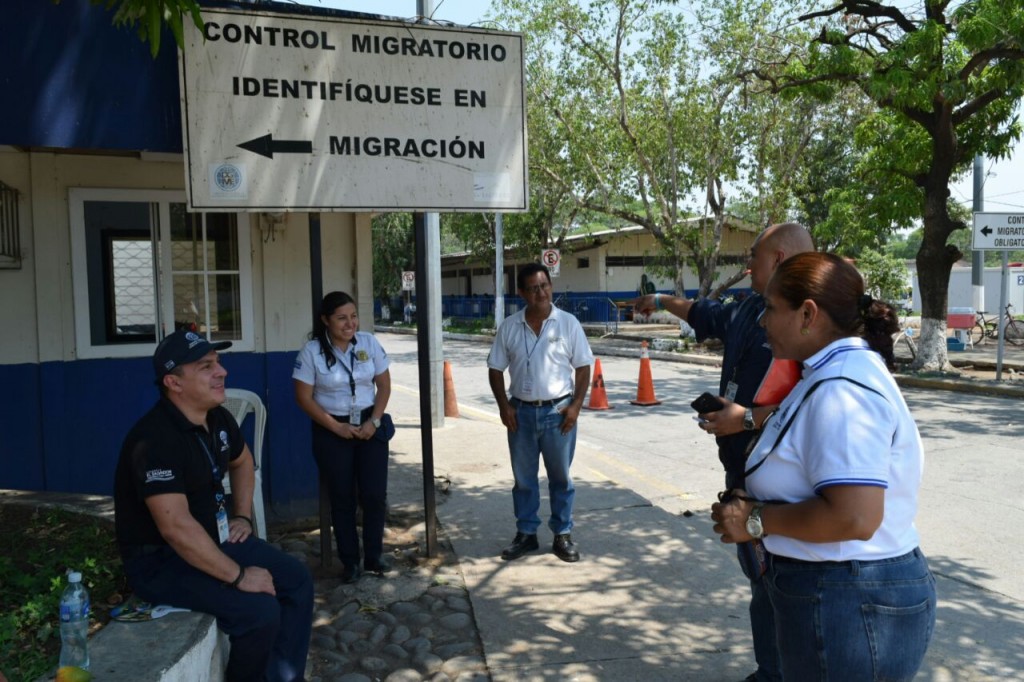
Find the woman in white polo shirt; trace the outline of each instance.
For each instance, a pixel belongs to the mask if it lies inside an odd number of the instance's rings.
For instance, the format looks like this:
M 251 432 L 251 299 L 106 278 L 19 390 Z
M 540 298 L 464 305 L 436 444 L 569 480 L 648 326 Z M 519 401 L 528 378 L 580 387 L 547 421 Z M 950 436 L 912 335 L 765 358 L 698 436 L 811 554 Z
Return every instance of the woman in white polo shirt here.
M 712 506 L 715 529 L 725 543 L 761 539 L 769 554 L 761 564 L 775 615 L 778 646 L 784 680 L 912 680 L 922 661 L 934 628 L 936 604 L 935 581 L 918 546 L 915 524 L 924 455 L 918 430 L 892 375 L 892 333 L 898 329 L 895 309 L 864 294 L 863 278 L 852 265 L 834 254 L 803 253 L 781 263 L 765 290 L 766 308 L 762 321 L 774 356 L 803 362 L 803 377 L 766 424 L 747 461 L 746 490 L 732 491 L 732 499 Z
M 342 580 L 348 584 L 359 579 L 362 569 L 380 575 L 391 568 L 382 556 L 385 521 L 389 446 L 382 424 L 391 390 L 388 356 L 373 334 L 358 331 L 359 323 L 355 302 L 347 293 L 335 291 L 325 296 L 309 340 L 298 353 L 293 372 L 293 382 L 297 404 L 312 420 L 312 448 L 321 478 L 326 482 L 331 505 L 332 523 L 342 568 Z M 357 497 L 363 510 L 362 563 L 356 520 Z

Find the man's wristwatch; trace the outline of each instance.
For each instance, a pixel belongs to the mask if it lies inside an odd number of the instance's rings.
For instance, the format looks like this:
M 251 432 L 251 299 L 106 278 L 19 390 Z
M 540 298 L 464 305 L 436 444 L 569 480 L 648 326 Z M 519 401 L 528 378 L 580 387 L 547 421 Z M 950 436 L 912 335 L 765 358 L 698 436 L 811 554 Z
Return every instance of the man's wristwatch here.
M 764 502 L 755 502 L 745 525 L 746 530 L 750 536 L 758 540 L 764 537 L 764 528 L 761 518 L 761 514 L 764 506 Z
M 370 420 L 375 429 L 379 429 L 381 425 L 381 420 L 378 418 L 373 418 Z
M 744 430 L 755 430 L 756 426 L 753 414 L 752 408 L 746 408 L 744 413 L 742 425 Z

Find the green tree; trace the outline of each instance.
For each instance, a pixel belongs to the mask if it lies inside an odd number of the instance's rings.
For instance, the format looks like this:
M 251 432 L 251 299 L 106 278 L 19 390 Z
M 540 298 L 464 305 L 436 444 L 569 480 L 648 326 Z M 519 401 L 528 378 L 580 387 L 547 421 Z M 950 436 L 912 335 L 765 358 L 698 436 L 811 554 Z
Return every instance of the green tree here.
M 200 12 L 200 7 L 197 0 L 91 0 L 93 5 L 102 5 L 108 10 L 115 9 L 113 20 L 114 25 L 134 27 L 141 41 L 149 43 L 151 54 L 155 59 L 160 50 L 162 29 L 164 23 L 170 28 L 178 46 L 182 47 L 184 43 L 183 32 L 184 21 L 191 19 L 197 27 L 202 28 L 203 22 Z
M 1024 14 L 1019 3 L 996 0 L 926 0 L 908 9 L 867 0 L 839 0 L 799 18 L 817 31 L 811 45 L 786 54 L 787 70 L 780 78 L 766 71 L 760 74 L 781 91 L 793 88 L 828 95 L 852 83 L 877 107 L 877 112 L 853 130 L 855 142 L 865 153 L 856 168 L 857 185 L 833 193 L 833 211 L 848 213 L 847 219 L 881 232 L 911 225 L 914 218 L 922 221 L 921 244 L 916 256 L 922 303 L 922 334 L 915 369 L 950 369 L 944 338 L 950 269 L 963 253 L 949 238 L 967 225 L 951 213 L 950 181 L 966 172 L 976 154 L 1002 159 L 1022 132 L 1016 114 L 1024 88 Z
M 371 229 L 373 236 L 373 297 L 387 305 L 391 305 L 392 299 L 401 293 L 401 273 L 414 269 L 415 253 L 413 222 L 411 213 L 385 213 L 373 218 Z
M 867 290 L 873 297 L 895 305 L 899 303 L 905 296 L 906 291 L 909 286 L 909 273 L 904 261 L 891 255 L 881 253 L 872 249 L 864 249 L 855 263 L 864 278 Z
M 574 0 L 503 0 L 499 22 L 528 36 L 526 60 L 529 109 L 531 190 L 542 184 L 548 196 L 559 198 L 563 216 L 579 217 L 583 212 L 600 213 L 646 228 L 657 240 L 679 291 L 684 267 L 689 262 L 698 274 L 701 294 L 709 293 L 718 271 L 723 229 L 737 207 L 756 225 L 788 219 L 794 214 L 793 188 L 797 186 L 805 154 L 832 110 L 815 96 L 798 94 L 785 100 L 768 92 L 763 84 L 736 77 L 789 44 L 808 41 L 772 3 L 743 0 L 710 0 L 693 15 L 664 3 L 635 0 L 592 0 L 583 7 Z M 738 267 L 720 286 L 727 286 L 743 275 Z

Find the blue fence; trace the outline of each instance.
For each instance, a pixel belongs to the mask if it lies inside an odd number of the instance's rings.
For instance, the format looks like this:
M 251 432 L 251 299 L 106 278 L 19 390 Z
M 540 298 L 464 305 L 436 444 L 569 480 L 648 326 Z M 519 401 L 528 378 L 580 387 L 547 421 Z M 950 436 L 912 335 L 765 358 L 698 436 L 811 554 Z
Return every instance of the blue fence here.
M 635 291 L 601 293 L 589 292 L 574 293 L 568 292 L 554 294 L 554 304 L 561 309 L 574 314 L 583 324 L 604 324 L 610 327 L 628 319 L 631 311 L 627 303 L 637 295 Z M 495 300 L 493 296 L 449 296 L 442 296 L 442 317 L 469 320 L 473 319 L 494 318 Z M 389 320 L 403 320 L 411 311 L 403 299 L 395 298 L 389 307 Z M 504 318 L 514 314 L 524 306 L 523 301 L 517 295 L 509 295 L 504 298 Z M 734 289 L 728 291 L 727 296 L 748 296 L 751 289 Z M 382 319 L 382 306 L 380 301 L 374 301 L 374 319 Z M 697 290 L 686 290 L 685 295 L 692 298 L 697 295 Z M 670 290 L 659 293 L 671 294 Z

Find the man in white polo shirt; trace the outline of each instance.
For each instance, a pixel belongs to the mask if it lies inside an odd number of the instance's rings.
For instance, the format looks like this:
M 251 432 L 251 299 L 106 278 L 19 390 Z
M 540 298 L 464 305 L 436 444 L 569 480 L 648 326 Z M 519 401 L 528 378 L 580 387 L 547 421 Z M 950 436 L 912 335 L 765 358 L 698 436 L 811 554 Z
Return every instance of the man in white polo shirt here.
M 539 548 L 537 533 L 540 523 L 539 461 L 542 455 L 547 473 L 551 512 L 548 524 L 554 535 L 553 551 L 562 561 L 575 562 L 581 557 L 570 535 L 573 527 L 572 510 L 575 492 L 570 473 L 576 443 L 577 421 L 589 384 L 593 356 L 582 327 L 575 317 L 552 306 L 549 270 L 537 262 L 521 267 L 517 276 L 518 293 L 526 303 L 526 308 L 506 319 L 498 330 L 488 358 L 489 382 L 507 431 L 514 480 L 513 499 L 517 530 L 514 541 L 500 553 L 503 560 L 512 560 Z M 510 383 L 506 394 L 504 370 L 509 369 Z

